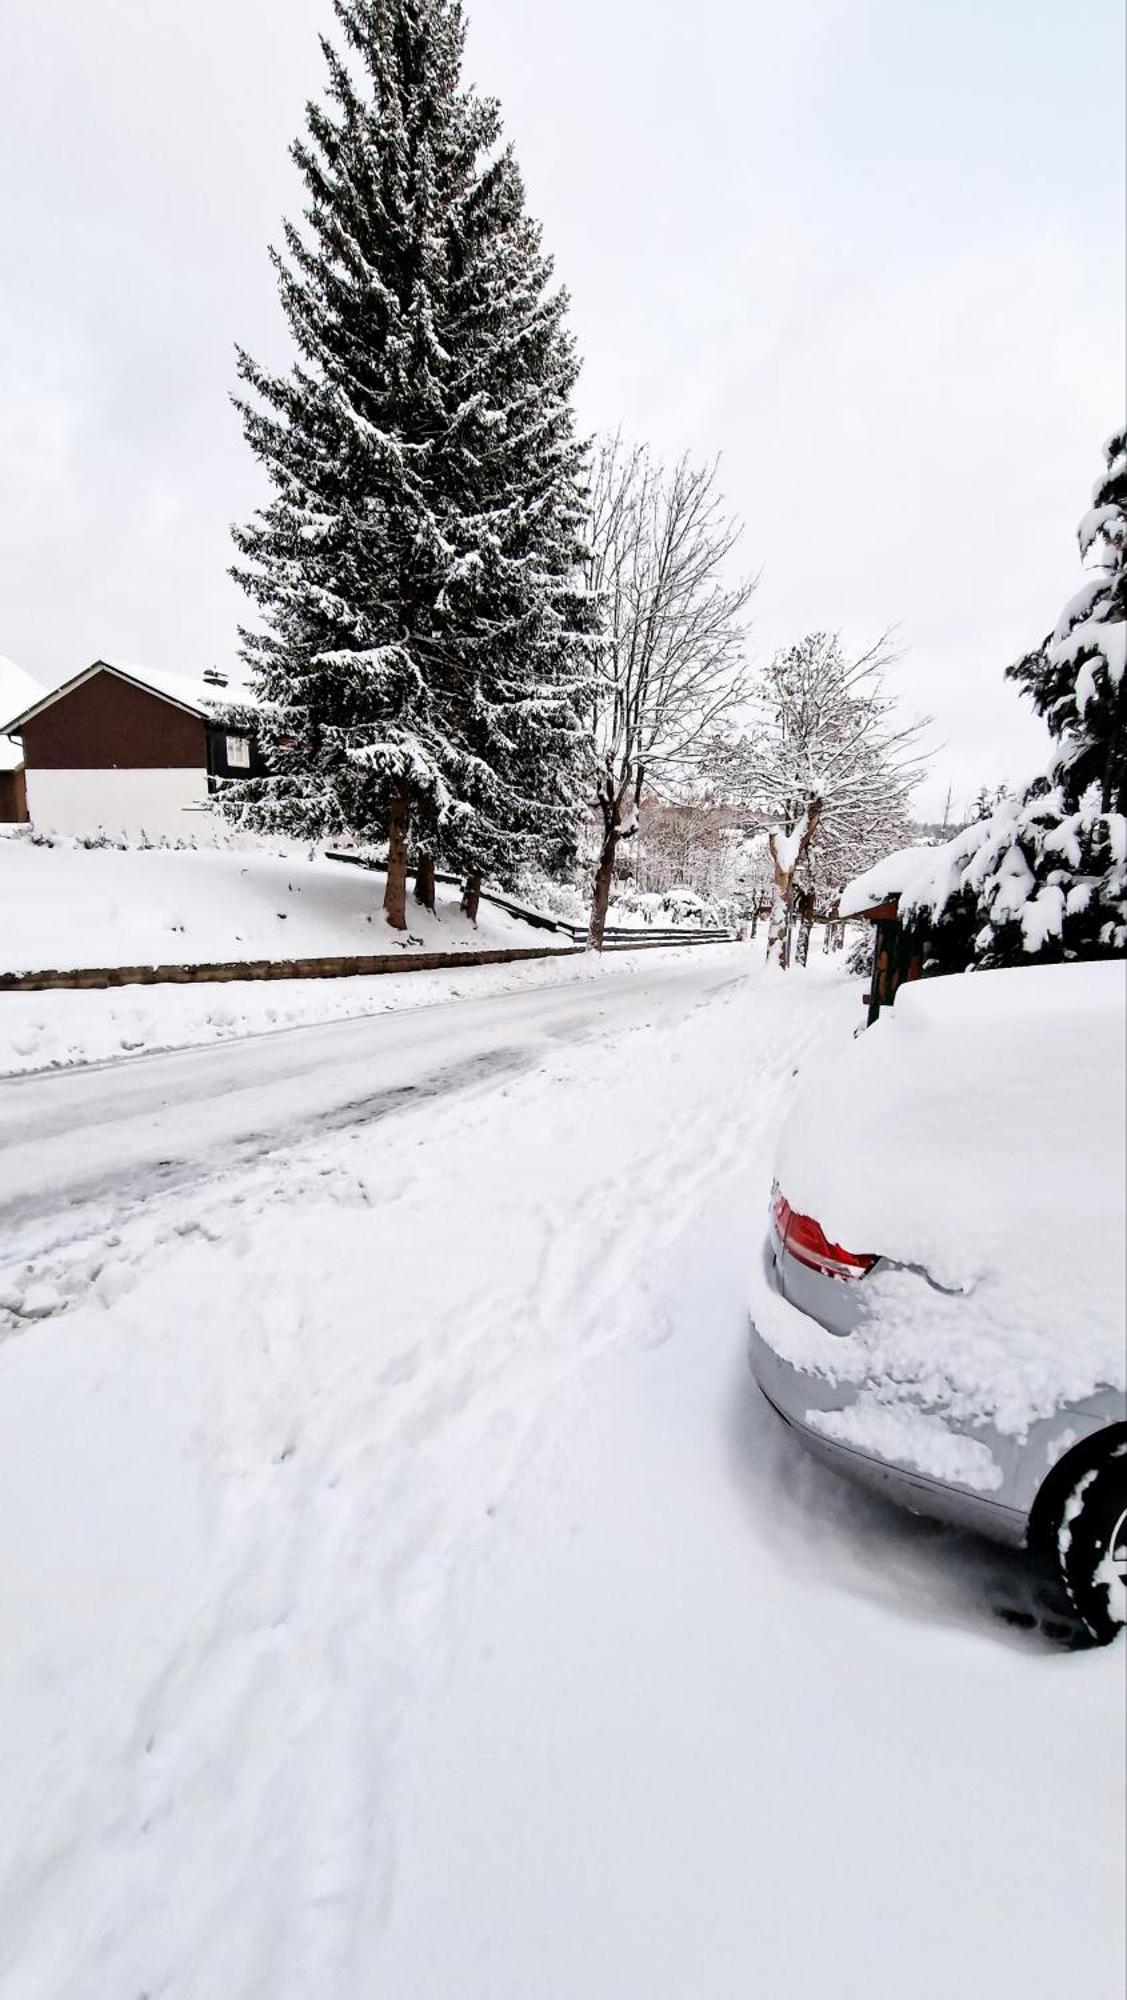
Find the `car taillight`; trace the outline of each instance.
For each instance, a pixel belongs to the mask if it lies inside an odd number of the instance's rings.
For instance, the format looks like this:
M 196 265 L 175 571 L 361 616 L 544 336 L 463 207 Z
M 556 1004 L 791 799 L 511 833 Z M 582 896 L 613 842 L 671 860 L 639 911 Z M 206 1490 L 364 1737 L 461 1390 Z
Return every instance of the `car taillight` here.
M 845 1280 L 856 1280 L 864 1277 L 877 1261 L 876 1256 L 851 1252 L 828 1240 L 817 1220 L 794 1211 L 776 1183 L 772 1189 L 771 1218 L 777 1236 L 789 1254 L 808 1267 L 829 1276 Z

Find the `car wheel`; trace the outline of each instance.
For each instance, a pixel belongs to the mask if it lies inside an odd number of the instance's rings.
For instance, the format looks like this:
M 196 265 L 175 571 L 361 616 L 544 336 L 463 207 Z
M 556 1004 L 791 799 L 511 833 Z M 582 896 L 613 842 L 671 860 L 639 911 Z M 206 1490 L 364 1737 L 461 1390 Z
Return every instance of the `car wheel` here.
M 1109 1644 L 1127 1624 L 1127 1445 L 1120 1445 L 1098 1466 L 1084 1473 L 1068 1493 L 1058 1519 L 1056 1547 L 1061 1576 L 1075 1611 L 1095 1644 Z

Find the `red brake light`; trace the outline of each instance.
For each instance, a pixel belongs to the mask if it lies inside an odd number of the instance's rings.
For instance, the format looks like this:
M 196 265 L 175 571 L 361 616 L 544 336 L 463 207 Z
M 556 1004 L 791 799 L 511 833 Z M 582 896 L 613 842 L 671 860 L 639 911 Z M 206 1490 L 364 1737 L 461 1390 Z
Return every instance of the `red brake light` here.
M 823 1274 L 849 1281 L 861 1279 L 877 1261 L 876 1256 L 850 1252 L 829 1240 L 816 1220 L 793 1210 L 775 1183 L 771 1201 L 771 1219 L 780 1243 L 797 1261 Z

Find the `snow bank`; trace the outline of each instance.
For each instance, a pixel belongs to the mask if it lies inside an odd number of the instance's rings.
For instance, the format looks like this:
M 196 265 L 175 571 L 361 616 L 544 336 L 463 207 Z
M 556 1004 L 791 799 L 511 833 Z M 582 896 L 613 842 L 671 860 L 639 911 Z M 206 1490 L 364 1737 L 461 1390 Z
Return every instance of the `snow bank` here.
M 354 1997 L 372 1992 L 372 1956 L 393 1887 L 397 1815 L 394 1735 L 423 1678 L 457 1631 L 450 1587 L 484 1539 L 559 1385 L 603 1350 L 653 1336 L 653 1278 L 732 1150 L 715 1142 L 716 1104 L 731 1093 L 732 1036 L 719 1044 L 704 962 L 680 955 L 687 983 L 657 981 L 617 1030 L 593 1010 L 575 1049 L 553 1038 L 529 1073 L 439 1097 L 390 1124 L 358 1121 L 331 1139 L 289 1146 L 241 1174 L 225 1167 L 202 1193 L 147 1200 L 109 1236 L 36 1261 L 38 1326 L 1 1343 L 0 1674 L 0 1989 L 39 2000 L 92 2000 L 95 1995 Z M 774 1004 L 788 1022 L 787 1054 L 764 1048 L 764 1090 L 786 1080 L 793 1044 L 821 1024 L 814 983 Z M 592 1145 L 593 1130 L 630 1134 L 630 1173 L 618 1145 Z
M 874 1375 L 901 1386 L 912 1401 L 941 1405 L 1020 1437 L 1035 1419 L 1124 1379 L 1125 1076 L 1127 967 L 1103 963 L 977 973 L 919 982 L 901 990 L 895 1008 L 843 1053 L 808 1076 L 779 1145 L 778 1179 L 789 1201 L 817 1218 L 831 1239 L 906 1267 L 876 1272 L 864 1284 L 869 1317 L 847 1344 L 787 1309 L 764 1313 L 763 1335 L 797 1364 L 862 1381 Z
M 425 1008 L 464 998 L 480 999 L 555 985 L 648 976 L 649 970 L 685 962 L 686 953 L 673 948 L 638 954 L 586 954 L 490 966 L 331 980 L 318 979 L 277 982 L 225 982 L 192 987 L 172 986 L 0 994 L 0 1076 L 103 1061 L 142 1053 L 208 1045 L 250 1034 L 362 1016 Z
M 534 1065 L 283 1150 L 188 1193 L 150 1191 L 102 1237 L 34 1260 L 40 1322 L 0 1345 L 0 1770 L 0 1991 L 13 2000 L 370 2000 L 718 2000 L 831 1993 L 938 2000 L 969 1990 L 1032 2000 L 1119 1992 L 1122 1893 L 1121 1661 L 1054 1657 L 992 1616 L 997 1559 L 859 1495 L 807 1459 L 757 1394 L 744 1366 L 746 1261 L 760 1231 L 777 1118 L 814 1043 L 850 1046 L 853 987 L 821 966 L 806 977 L 740 964 L 722 992 L 706 955 L 679 954 L 682 977 L 644 988 L 655 958 L 634 958 L 640 1005 L 609 1023 L 598 988 L 570 997 Z M 936 1923 L 937 1885 L 960 1921 Z
M 194 848 L 87 847 L 76 841 L 36 842 L 22 832 L 0 838 L 0 970 L 19 971 L 107 965 L 243 960 L 396 951 L 490 948 L 551 942 L 550 937 L 484 904 L 476 927 L 460 914 L 456 889 L 440 887 L 433 918 L 408 898 L 408 934 L 392 932 L 382 914 L 383 877 L 308 853 L 258 847 Z

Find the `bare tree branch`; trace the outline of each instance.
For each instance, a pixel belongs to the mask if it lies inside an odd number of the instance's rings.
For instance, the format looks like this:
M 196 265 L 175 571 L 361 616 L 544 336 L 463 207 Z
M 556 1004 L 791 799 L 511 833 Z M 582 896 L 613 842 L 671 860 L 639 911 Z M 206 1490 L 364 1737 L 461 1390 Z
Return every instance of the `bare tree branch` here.
M 888 632 L 854 659 L 846 659 L 836 634 L 811 633 L 798 644 L 778 653 L 749 691 L 754 721 L 742 737 L 713 744 L 712 771 L 728 798 L 741 804 L 751 824 L 768 827 L 775 874 L 775 896 L 767 955 L 787 964 L 792 893 L 798 877 L 825 902 L 834 900 L 844 881 L 907 837 L 909 793 L 921 774 L 919 746 L 928 721 L 900 722 L 884 681 L 885 669 L 895 657 Z
M 595 801 L 602 821 L 602 846 L 595 880 L 590 942 L 600 948 L 617 844 L 633 832 L 645 780 L 668 794 L 700 768 L 719 725 L 747 696 L 744 617 L 755 581 L 728 584 L 725 572 L 743 530 L 726 512 L 717 485 L 717 465 L 695 466 L 685 456 L 667 470 L 643 448 L 626 446 L 618 435 L 604 442 L 596 455 L 591 497 L 589 585 L 602 607 L 602 637 L 595 654 L 592 714 Z

